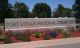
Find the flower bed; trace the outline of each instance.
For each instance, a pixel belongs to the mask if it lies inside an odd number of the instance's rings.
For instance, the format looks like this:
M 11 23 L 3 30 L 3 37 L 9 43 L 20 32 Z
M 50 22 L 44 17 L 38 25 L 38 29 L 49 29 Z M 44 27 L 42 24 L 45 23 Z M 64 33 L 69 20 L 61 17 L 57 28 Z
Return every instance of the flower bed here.
M 15 31 L 10 30 L 3 32 L 5 31 L 0 30 L 0 44 L 6 44 L 11 43 L 24 42 L 36 41 L 41 40 L 45 40 L 58 39 L 66 38 L 73 37 L 80 37 L 80 30 L 78 30 L 78 29 L 72 32 L 71 31 L 58 28 L 54 28 L 56 29 L 32 29 L 18 30 L 13 30 Z

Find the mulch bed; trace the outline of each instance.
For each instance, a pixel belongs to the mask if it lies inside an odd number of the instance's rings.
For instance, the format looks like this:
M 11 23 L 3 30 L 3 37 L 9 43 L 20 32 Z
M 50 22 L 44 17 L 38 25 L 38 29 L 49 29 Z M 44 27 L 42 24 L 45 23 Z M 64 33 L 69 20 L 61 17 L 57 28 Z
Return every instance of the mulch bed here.
M 40 37 L 37 38 L 35 35 L 33 35 L 33 33 L 28 33 L 27 35 L 26 33 L 23 33 L 24 34 L 22 37 L 20 36 L 18 37 L 19 39 L 18 40 L 16 36 L 18 36 L 18 35 L 14 36 L 14 35 L 8 32 L 4 32 L 4 33 L 2 33 L 0 32 L 0 35 L 2 34 L 7 37 L 8 39 L 5 39 L 5 40 L 0 40 L 0 44 L 8 44 L 8 43 L 18 43 L 18 42 L 30 42 L 30 41 L 38 41 L 38 40 L 51 40 L 51 39 L 61 39 L 64 38 L 64 36 L 63 33 L 58 34 L 56 37 L 53 38 L 53 37 L 50 36 L 46 34 L 46 32 L 43 32 L 41 33 Z M 72 32 L 70 34 L 71 39 L 72 37 L 80 37 L 80 32 Z M 45 38 L 47 39 L 44 39 L 44 35 L 47 35 Z M 7 43 L 4 42 L 6 41 Z M 19 34 L 21 34 L 20 32 Z M 26 38 L 25 36 L 27 36 Z M 8 40 L 9 42 L 7 42 Z M 47 38 L 47 37 L 49 37 Z M 26 35 L 25 35 L 26 34 Z M 25 35 L 25 36 L 24 36 Z M 21 37 L 21 38 L 20 37 Z M 7 41 L 6 41 L 7 40 Z M 10 42 L 11 41 L 11 42 Z

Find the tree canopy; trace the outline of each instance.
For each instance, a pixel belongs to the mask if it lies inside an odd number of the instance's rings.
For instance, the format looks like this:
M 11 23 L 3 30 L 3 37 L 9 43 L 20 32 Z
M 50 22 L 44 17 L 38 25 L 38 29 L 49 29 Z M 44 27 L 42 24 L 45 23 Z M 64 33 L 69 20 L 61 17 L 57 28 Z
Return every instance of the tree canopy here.
M 0 0 L 0 22 L 4 22 L 4 17 L 5 19 L 6 13 L 8 11 L 6 11 L 8 3 L 8 0 Z
M 14 12 L 12 8 L 14 7 L 10 4 L 8 4 L 7 11 L 7 16 L 6 14 L 5 18 L 13 18 L 14 16 Z
M 74 17 L 79 20 L 76 21 L 79 22 L 80 22 L 80 0 L 75 0 L 75 4 L 73 6 Z
M 53 11 L 53 16 L 54 18 L 63 17 L 71 17 L 71 9 L 67 8 L 66 9 L 63 5 L 59 4 L 58 3 L 58 7 L 54 10 L 56 11 Z
M 63 12 L 64 8 L 61 4 L 58 4 L 58 6 L 55 10 L 54 12 L 53 10 L 53 17 L 57 18 L 61 16 Z
M 51 9 L 49 5 L 45 3 L 39 3 L 35 4 L 33 9 L 32 12 L 34 15 L 34 17 L 43 18 L 50 18 L 51 16 Z
M 16 2 L 14 5 L 8 4 L 8 0 L 0 0 L 0 22 L 4 22 L 4 19 L 7 18 L 32 18 L 36 17 L 41 18 L 47 18 L 54 17 L 52 18 L 65 17 L 72 17 L 72 14 L 77 20 L 78 18 L 78 22 L 80 22 L 80 0 L 75 0 L 75 2 L 72 9 L 68 8 L 65 8 L 63 5 L 59 4 L 58 5 L 58 6 L 52 13 L 51 10 L 50 6 L 46 3 L 37 3 L 35 4 L 33 10 L 32 8 L 32 12 L 29 12 L 29 8 L 25 3 L 21 2 Z
M 29 9 L 27 5 L 23 3 L 16 2 L 14 5 L 13 9 L 14 11 L 14 17 L 21 18 L 22 17 L 23 18 L 27 18 L 29 13 Z

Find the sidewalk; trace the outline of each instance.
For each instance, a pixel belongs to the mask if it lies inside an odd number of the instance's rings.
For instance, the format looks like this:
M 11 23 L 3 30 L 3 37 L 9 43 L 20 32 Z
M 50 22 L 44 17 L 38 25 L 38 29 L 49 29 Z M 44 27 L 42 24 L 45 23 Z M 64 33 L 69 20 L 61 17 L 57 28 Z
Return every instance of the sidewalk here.
M 75 37 L 77 38 L 72 38 L 60 39 L 48 40 L 36 41 L 28 42 L 16 43 L 10 44 L 6 44 L 0 45 L 0 48 L 80 48 L 80 37 Z

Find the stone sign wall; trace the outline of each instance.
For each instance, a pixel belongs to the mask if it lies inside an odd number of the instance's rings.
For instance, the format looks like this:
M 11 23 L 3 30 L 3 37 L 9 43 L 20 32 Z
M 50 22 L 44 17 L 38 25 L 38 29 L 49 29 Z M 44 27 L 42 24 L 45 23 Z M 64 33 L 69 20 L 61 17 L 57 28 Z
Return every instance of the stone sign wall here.
M 26 28 L 35 28 L 44 27 L 42 28 L 46 27 L 44 28 L 48 27 L 61 26 L 75 26 L 75 18 L 13 18 L 9 19 L 5 19 L 5 27 L 6 31 L 8 29 L 13 29 Z

